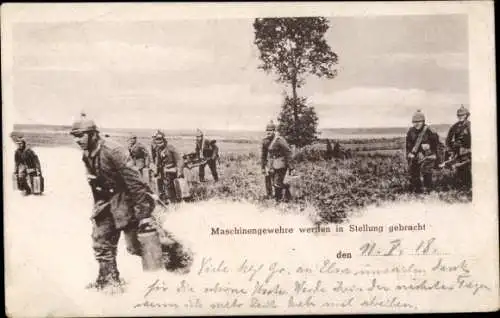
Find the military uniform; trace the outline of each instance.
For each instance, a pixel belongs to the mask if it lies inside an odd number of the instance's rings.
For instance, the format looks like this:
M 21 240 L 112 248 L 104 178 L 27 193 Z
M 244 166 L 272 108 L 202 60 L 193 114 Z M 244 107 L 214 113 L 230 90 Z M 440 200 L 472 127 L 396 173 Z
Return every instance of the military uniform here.
M 129 146 L 129 150 L 130 156 L 136 168 L 137 168 L 141 173 L 143 168 L 148 167 L 149 167 L 149 154 L 145 146 L 138 142 L 136 142 L 131 146 Z
M 432 170 L 436 163 L 436 157 L 439 138 L 437 134 L 428 126 L 424 124 L 420 130 L 412 127 L 408 130 L 406 138 L 406 153 L 408 161 L 408 166 L 410 181 L 410 190 L 417 192 L 422 192 L 422 186 L 421 175 L 423 180 L 423 185 L 426 191 L 432 189 Z M 419 137 L 423 130 L 425 130 L 419 146 L 415 149 L 415 146 Z
M 205 166 L 208 165 L 215 183 L 218 181 L 217 161 L 219 154 L 219 150 L 217 146 L 214 141 L 209 140 L 202 137 L 202 139 L 196 142 L 195 152 L 199 159 L 207 159 L 206 164 L 199 165 L 199 178 L 202 183 L 205 179 Z
M 288 187 L 284 182 L 287 171 L 292 168 L 292 152 L 290 147 L 284 138 L 276 134 L 273 138 L 265 137 L 262 142 L 261 161 L 261 167 L 266 170 L 265 182 L 267 195 L 272 197 L 272 191 L 274 187 L 274 196 L 277 201 L 281 201 L 284 191 L 287 199 L 290 199 L 290 193 Z
M 117 246 L 121 232 L 125 234 L 127 249 L 131 254 L 142 256 L 144 262 L 152 254 L 142 250 L 138 235 L 156 236 L 156 240 L 152 239 L 150 247 L 156 245 L 156 249 L 162 251 L 152 216 L 154 204 L 151 188 L 141 180 L 138 170 L 134 168 L 127 149 L 109 139 L 103 139 L 99 137 L 97 127 L 93 121 L 85 119 L 85 114 L 81 114 L 83 119 L 74 121 L 71 132 L 79 146 L 84 150 L 82 158 L 85 166 L 94 201 L 94 206 L 91 218 L 93 224 L 92 238 L 94 254 L 99 266 L 98 276 L 95 282 L 89 284 L 88 288 L 117 288 L 120 293 L 121 285 L 116 260 Z
M 91 152 L 85 152 L 82 159 L 85 165 L 95 204 L 92 217 L 93 223 L 92 239 L 95 258 L 101 264 L 106 264 L 112 270 L 117 270 L 116 261 L 117 245 L 122 229 L 125 236 L 128 252 L 135 255 L 141 255 L 140 246 L 137 236 L 138 223 L 142 220 L 150 217 L 154 207 L 154 202 L 150 195 L 152 193 L 149 187 L 141 179 L 138 172 L 131 166 L 129 155 L 121 146 L 109 140 L 100 140 L 97 148 Z M 119 274 L 111 272 L 111 276 Z
M 453 164 L 456 168 L 456 181 L 458 186 L 462 186 L 470 188 L 472 184 L 471 165 L 471 124 L 469 120 L 456 122 L 449 130 L 446 140 L 446 147 L 455 159 Z M 468 111 L 464 108 L 460 108 L 457 114 L 460 115 L 469 115 Z
M 175 147 L 169 144 L 163 136 L 164 146 L 156 146 L 155 151 L 155 155 L 156 167 L 155 176 L 160 178 L 159 190 L 161 199 L 167 198 L 171 201 L 178 201 L 176 194 L 174 182 L 175 179 L 183 176 L 184 163 L 182 157 Z
M 41 169 L 40 162 L 38 157 L 32 149 L 26 146 L 26 142 L 20 137 L 16 139 L 16 143 L 22 143 L 24 147 L 18 148 L 15 152 L 15 173 L 17 181 L 17 186 L 19 190 L 24 191 L 27 196 L 32 193 L 30 178 L 36 175 L 41 175 Z

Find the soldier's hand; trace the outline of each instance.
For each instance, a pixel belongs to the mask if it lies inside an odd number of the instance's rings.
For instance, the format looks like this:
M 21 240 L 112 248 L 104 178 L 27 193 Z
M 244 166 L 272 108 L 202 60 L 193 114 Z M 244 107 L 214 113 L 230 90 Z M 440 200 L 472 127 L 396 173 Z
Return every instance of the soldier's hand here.
M 409 153 L 408 156 L 409 159 L 412 159 L 416 156 L 412 153 Z

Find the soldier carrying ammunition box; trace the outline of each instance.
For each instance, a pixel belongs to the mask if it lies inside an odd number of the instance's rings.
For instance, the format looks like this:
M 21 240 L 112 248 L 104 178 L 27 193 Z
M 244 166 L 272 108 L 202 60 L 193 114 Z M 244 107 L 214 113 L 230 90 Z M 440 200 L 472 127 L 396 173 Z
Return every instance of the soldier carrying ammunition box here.
M 109 293 L 123 292 L 122 284 L 116 261 L 118 243 L 121 232 L 124 232 L 128 252 L 134 255 L 142 256 L 143 270 L 157 270 L 164 266 L 162 256 L 162 249 L 157 228 L 151 214 L 155 206 L 154 197 L 148 185 L 141 180 L 139 173 L 131 164 L 130 155 L 127 149 L 109 139 L 104 139 L 99 136 L 99 132 L 94 122 L 82 114 L 82 118 L 74 122 L 70 133 L 79 147 L 83 150 L 83 161 L 87 171 L 87 175 L 94 199 L 94 206 L 91 218 L 93 225 L 92 235 L 94 254 L 99 266 L 97 280 L 86 287 L 90 288 L 103 289 Z
M 176 178 L 184 178 L 184 172 L 183 174 L 184 165 L 183 158 L 173 145 L 169 144 L 166 139 L 165 134 L 159 131 L 154 135 L 154 149 L 155 153 L 154 155 L 156 167 L 155 168 L 154 175 L 158 180 L 158 188 L 160 199 L 165 202 L 172 201 L 170 202 L 175 202 L 179 201 L 178 195 L 177 195 L 174 182 Z
M 471 124 L 469 119 L 470 113 L 462 104 L 461 106 L 457 111 L 458 121 L 450 128 L 446 139 L 446 146 L 450 156 L 450 158 L 440 166 L 442 167 L 449 166 L 455 171 L 456 184 L 460 187 L 470 189 L 472 185 L 471 166 Z
M 219 155 L 219 150 L 216 144 L 215 140 L 210 140 L 206 139 L 202 131 L 198 129 L 196 139 L 195 152 L 198 159 L 206 163 L 201 164 L 199 167 L 199 176 L 200 182 L 205 182 L 205 166 L 208 165 L 215 183 L 219 180 L 218 176 L 217 167 L 217 162 Z
M 14 170 L 15 181 L 17 184 L 17 190 L 23 191 L 24 195 L 29 195 L 33 193 L 33 178 L 37 176 L 41 178 L 41 167 L 39 159 L 35 152 L 31 148 L 27 147 L 26 142 L 23 136 L 15 134 L 11 134 L 12 139 L 15 141 L 19 148 L 15 152 L 15 172 Z
M 284 138 L 279 135 L 273 122 L 270 122 L 266 128 L 266 136 L 262 141 L 261 164 L 262 172 L 265 176 L 266 193 L 268 197 L 272 197 L 274 188 L 274 197 L 277 202 L 281 201 L 284 195 L 287 201 L 291 199 L 291 195 L 289 185 L 284 182 L 285 177 L 288 170 L 293 171 L 292 158 L 292 150 Z
M 137 169 L 141 172 L 143 168 L 150 166 L 149 154 L 145 146 L 141 143 L 137 141 L 137 136 L 134 134 L 130 134 L 128 142 L 128 149 L 132 160 Z
M 408 131 L 406 138 L 406 153 L 407 157 L 410 182 L 410 191 L 420 193 L 424 190 L 425 192 L 431 191 L 433 187 L 432 178 L 432 169 L 434 168 L 437 157 L 437 148 L 439 141 L 439 137 L 429 126 L 425 124 L 425 115 L 419 110 L 413 115 L 412 120 L 413 126 Z M 422 175 L 424 189 L 422 187 L 422 182 L 421 177 Z

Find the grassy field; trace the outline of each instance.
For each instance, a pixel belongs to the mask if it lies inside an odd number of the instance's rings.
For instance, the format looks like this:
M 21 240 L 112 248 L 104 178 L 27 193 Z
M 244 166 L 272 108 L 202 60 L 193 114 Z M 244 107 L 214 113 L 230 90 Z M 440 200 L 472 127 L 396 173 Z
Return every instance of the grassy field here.
M 292 201 L 279 207 L 285 210 L 289 208 L 303 210 L 312 208 L 317 211 L 322 222 L 342 222 L 351 211 L 359 210 L 369 205 L 398 200 L 417 200 L 427 195 L 414 195 L 408 193 L 407 169 L 403 151 L 404 147 L 404 136 L 388 137 L 352 138 L 339 141 L 344 150 L 349 149 L 352 155 L 349 159 L 325 160 L 326 143 L 322 140 L 295 153 L 296 163 L 296 177 L 286 177 L 292 186 L 294 197 Z M 260 143 L 258 138 L 249 139 L 225 137 L 217 140 L 221 153 L 219 168 L 221 179 L 218 183 L 200 183 L 196 180 L 197 170 L 191 171 L 191 179 L 195 200 L 221 199 L 235 201 L 245 201 L 264 206 L 274 205 L 273 201 L 265 198 L 265 193 L 263 177 L 260 171 Z M 471 191 L 460 191 L 453 188 L 451 171 L 436 169 L 433 177 L 437 191 L 429 195 L 435 196 L 444 202 L 467 202 L 473 200 Z M 35 146 L 64 146 L 73 145 L 72 137 L 63 131 L 37 132 L 25 132 L 26 141 Z M 194 136 L 170 136 L 168 140 L 184 154 L 194 151 Z M 125 145 L 128 134 L 113 134 L 111 138 Z M 139 135 L 139 140 L 149 146 L 149 135 Z M 207 168 L 206 174 L 210 181 L 210 174 Z

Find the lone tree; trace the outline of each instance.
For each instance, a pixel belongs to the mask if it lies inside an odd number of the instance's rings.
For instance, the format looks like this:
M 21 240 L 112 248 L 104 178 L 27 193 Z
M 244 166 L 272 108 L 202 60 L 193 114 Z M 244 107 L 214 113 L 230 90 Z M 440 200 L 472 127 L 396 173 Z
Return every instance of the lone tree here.
M 286 95 L 279 118 L 279 130 L 290 143 L 300 147 L 309 144 L 317 138 L 317 127 L 318 119 L 313 107 L 307 107 L 305 98 L 298 97 L 297 89 L 304 85 L 306 76 L 310 74 L 331 79 L 335 77 L 337 73 L 333 67 L 339 59 L 326 42 L 324 36 L 329 27 L 327 19 L 323 17 L 298 17 L 296 18 L 257 18 L 254 23 L 255 37 L 254 41 L 260 52 L 261 65 L 258 67 L 269 73 L 276 73 L 278 82 L 291 86 L 292 97 Z

